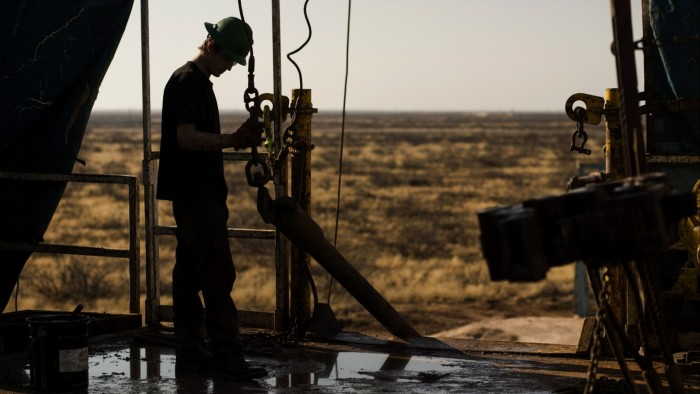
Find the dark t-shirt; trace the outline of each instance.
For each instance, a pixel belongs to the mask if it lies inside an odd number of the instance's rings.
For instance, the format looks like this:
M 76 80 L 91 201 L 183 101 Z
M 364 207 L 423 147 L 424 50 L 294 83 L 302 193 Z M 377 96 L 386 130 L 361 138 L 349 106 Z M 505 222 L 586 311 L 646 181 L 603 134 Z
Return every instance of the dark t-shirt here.
M 218 107 L 211 83 L 193 62 L 188 62 L 173 73 L 164 90 L 162 114 L 160 157 L 156 198 L 166 200 L 189 199 L 205 199 L 225 202 L 228 191 L 224 176 L 222 154 L 220 150 L 203 152 L 182 150 L 177 141 L 177 125 L 189 123 L 194 124 L 196 131 L 221 135 Z

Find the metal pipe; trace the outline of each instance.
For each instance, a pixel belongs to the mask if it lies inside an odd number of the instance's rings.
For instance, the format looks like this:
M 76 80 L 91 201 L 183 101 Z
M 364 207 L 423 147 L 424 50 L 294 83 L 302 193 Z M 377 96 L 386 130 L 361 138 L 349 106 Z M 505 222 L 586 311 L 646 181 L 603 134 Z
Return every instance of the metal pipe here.
M 621 108 L 620 115 L 620 124 L 622 132 L 622 141 L 624 148 L 625 170 L 625 176 L 637 176 L 646 173 L 645 152 L 639 107 L 639 99 L 634 52 L 635 48 L 632 32 L 630 0 L 611 0 L 611 8 L 617 76 L 620 93 Z
M 143 144 L 144 160 L 149 161 L 151 158 L 151 117 L 150 92 L 150 72 L 149 23 L 148 0 L 141 0 L 141 45 L 142 67 L 142 112 L 143 134 Z
M 619 89 L 610 88 L 606 89 L 604 106 L 606 131 L 605 138 L 605 154 L 606 174 L 612 180 L 625 178 L 625 163 L 620 122 L 620 94 Z M 609 273 L 612 286 L 610 297 L 610 307 L 612 311 L 626 326 L 631 332 L 637 323 L 636 303 L 630 288 L 630 284 L 621 264 L 614 264 L 609 267 Z
M 142 182 L 144 187 L 145 237 L 146 257 L 146 283 L 147 289 L 145 311 L 145 321 L 148 326 L 157 326 L 159 322 L 158 313 L 158 308 L 160 301 L 158 255 L 157 240 L 154 229 L 157 225 L 157 203 L 155 199 L 155 183 L 154 179 L 157 172 L 156 166 L 152 156 L 151 145 L 151 123 L 149 49 L 149 25 L 148 0 L 141 0 L 141 34 L 143 117 L 143 137 L 144 141 L 143 148 L 144 153 Z
M 265 222 L 274 224 L 279 230 L 287 236 L 292 243 L 302 248 L 308 253 L 325 269 L 380 323 L 392 334 L 408 342 L 412 342 L 421 338 L 420 334 L 382 296 L 337 250 L 325 237 L 323 231 L 318 224 L 291 199 L 287 197 L 279 198 L 273 201 L 266 188 L 259 188 L 258 195 L 258 210 Z
M 275 314 L 275 331 L 285 331 L 289 329 L 289 247 L 288 242 L 282 233 L 276 229 L 275 234 L 276 299 Z M 283 113 L 286 109 L 282 108 L 281 67 L 281 38 L 280 15 L 280 0 L 272 0 L 273 59 L 273 93 L 274 151 L 277 155 L 282 149 L 282 125 Z M 287 195 L 287 164 L 285 159 L 281 160 L 274 178 L 274 192 L 276 197 Z
M 63 254 L 125 258 L 129 260 L 129 313 L 140 313 L 140 246 L 138 234 L 139 218 L 139 201 L 138 178 L 133 176 L 96 174 L 53 174 L 31 173 L 18 173 L 0 172 L 0 179 L 19 180 L 42 182 L 73 182 L 103 184 L 122 184 L 128 186 L 129 202 L 129 249 L 120 249 L 41 243 L 23 243 L 0 241 L 0 249 L 57 254 Z
M 140 256 L 140 245 L 138 233 L 139 217 L 139 193 L 137 180 L 133 179 L 129 184 L 129 238 L 130 242 L 129 247 L 129 266 L 130 288 L 130 313 L 141 313 L 140 304 L 140 271 L 141 267 Z
M 310 215 L 311 191 L 311 121 L 314 110 L 311 100 L 311 90 L 307 89 L 302 90 L 293 89 L 292 102 L 296 110 L 294 123 L 295 127 L 294 144 L 290 150 L 291 156 L 291 195 L 294 200 L 303 211 Z M 290 297 L 291 301 L 290 310 L 290 319 L 303 327 L 309 320 L 311 316 L 311 288 L 310 279 L 307 274 L 309 263 L 309 256 L 304 250 L 294 243 L 291 247 L 290 276 Z

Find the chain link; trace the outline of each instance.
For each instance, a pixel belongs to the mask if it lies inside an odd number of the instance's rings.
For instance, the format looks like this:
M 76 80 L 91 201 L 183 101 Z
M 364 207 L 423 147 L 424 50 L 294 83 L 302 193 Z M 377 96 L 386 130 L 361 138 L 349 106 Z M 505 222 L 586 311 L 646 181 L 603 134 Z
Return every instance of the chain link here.
M 608 316 L 608 312 L 610 293 L 610 277 L 606 270 L 603 274 L 602 282 L 602 287 L 599 294 L 599 309 L 597 315 L 593 338 L 593 342 L 590 355 L 590 362 L 586 380 L 586 386 L 584 392 L 587 394 L 591 394 L 594 392 L 596 383 L 599 359 L 602 347 L 602 343 L 605 333 L 604 323 Z
M 574 110 L 577 118 L 577 126 L 576 130 L 572 133 L 571 140 L 570 151 L 576 151 L 583 154 L 590 155 L 592 150 L 584 148 L 588 139 L 588 135 L 584 129 L 584 125 L 583 120 L 586 114 L 586 110 L 582 107 L 578 107 Z M 582 140 L 580 146 L 576 144 L 576 139 L 578 138 Z

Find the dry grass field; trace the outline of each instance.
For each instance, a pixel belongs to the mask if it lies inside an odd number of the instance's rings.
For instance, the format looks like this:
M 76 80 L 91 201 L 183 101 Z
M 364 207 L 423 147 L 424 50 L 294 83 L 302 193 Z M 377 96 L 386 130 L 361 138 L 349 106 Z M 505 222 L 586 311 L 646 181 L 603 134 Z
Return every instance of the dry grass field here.
M 429 334 L 492 316 L 568 316 L 572 315 L 573 265 L 552 269 L 544 282 L 524 284 L 491 282 L 480 250 L 477 211 L 490 207 L 515 204 L 529 198 L 563 192 L 568 179 L 576 173 L 576 160 L 601 161 L 602 128 L 588 128 L 592 158 L 569 152 L 570 136 L 576 125 L 563 114 L 459 114 L 351 113 L 347 116 L 337 248 L 421 333 Z M 80 302 L 90 311 L 126 312 L 128 308 L 128 273 L 125 260 L 75 256 L 36 255 L 31 258 L 22 275 L 17 303 L 20 309 L 68 309 Z M 45 237 L 46 242 L 119 248 L 128 247 L 127 187 L 119 185 L 70 184 Z M 141 175 L 142 137 L 140 116 L 96 114 L 91 121 L 80 154 L 88 166 L 77 165 L 74 172 Z M 340 139 L 340 114 L 318 114 L 313 118 L 312 185 L 312 215 L 332 241 L 334 237 Z M 274 277 L 273 242 L 257 240 L 231 240 L 238 276 L 233 295 L 239 309 L 274 310 Z M 229 186 L 230 228 L 271 228 L 263 223 L 255 208 L 255 190 L 245 183 L 244 163 L 234 162 L 226 164 Z M 370 332 L 382 329 L 336 282 L 332 287 L 330 303 L 347 330 Z M 174 262 L 174 238 L 160 237 L 161 303 L 170 304 L 170 271 Z M 312 270 L 322 303 L 327 301 L 330 279 L 323 268 L 312 262 Z M 230 131 L 245 119 L 243 114 L 230 114 L 223 118 L 223 129 Z M 168 204 L 159 203 L 159 224 L 174 225 Z M 153 149 L 158 150 L 159 124 L 154 123 Z M 15 310 L 13 302 L 6 310 Z

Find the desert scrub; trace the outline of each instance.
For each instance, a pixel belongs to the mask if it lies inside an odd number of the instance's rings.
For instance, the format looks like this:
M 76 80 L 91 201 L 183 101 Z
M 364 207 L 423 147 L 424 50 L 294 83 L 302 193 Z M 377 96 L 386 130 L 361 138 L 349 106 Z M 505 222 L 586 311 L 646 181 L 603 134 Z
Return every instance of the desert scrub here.
M 30 291 L 35 291 L 52 302 L 65 303 L 71 301 L 78 303 L 83 303 L 88 300 L 92 299 L 113 297 L 123 292 L 120 283 L 124 283 L 124 287 L 128 290 L 128 281 L 124 281 L 123 277 L 126 265 L 115 261 L 100 260 L 84 261 L 88 258 L 73 258 L 66 256 L 59 256 L 54 259 L 46 259 L 39 261 L 26 268 L 23 276 Z
M 443 302 L 457 312 L 468 301 L 526 300 L 538 297 L 572 297 L 573 265 L 551 270 L 547 280 L 531 284 L 513 284 L 490 281 L 487 267 L 480 250 L 477 212 L 482 209 L 515 204 L 531 198 L 563 192 L 568 178 L 576 174 L 576 160 L 601 161 L 600 148 L 604 134 L 602 128 L 589 127 L 591 157 L 569 153 L 570 136 L 576 125 L 563 114 L 377 113 L 350 113 L 347 117 L 337 246 L 340 253 L 368 279 L 390 302 L 418 307 Z M 126 188 L 69 187 L 45 237 L 47 242 L 123 248 L 128 246 Z M 139 117 L 127 125 L 120 119 L 94 117 L 79 156 L 88 161 L 88 167 L 76 166 L 75 172 L 142 174 L 142 131 Z M 328 240 L 334 240 L 341 116 L 325 111 L 314 116 L 312 135 L 311 216 L 319 223 Z M 241 309 L 270 310 L 274 307 L 274 242 L 258 240 L 230 240 L 238 275 L 234 289 L 234 298 Z M 246 185 L 243 162 L 226 162 L 225 171 L 229 188 L 230 228 L 272 228 L 261 220 L 256 208 L 256 189 Z M 161 302 L 170 304 L 171 272 L 175 255 L 175 237 L 159 237 Z M 335 313 L 348 316 L 347 310 L 361 308 L 336 282 L 331 289 Z M 126 310 L 129 302 L 125 263 L 124 274 L 111 274 L 122 279 L 105 285 Z M 331 283 L 325 270 L 312 260 L 311 268 L 323 303 Z M 237 128 L 248 116 L 242 113 L 222 116 L 222 128 L 227 131 Z M 158 223 L 165 226 L 175 225 L 169 203 L 159 202 Z M 70 273 L 57 273 L 71 268 L 56 264 L 50 274 L 55 282 L 70 280 Z M 154 122 L 152 148 L 159 150 L 160 126 Z M 141 207 L 141 263 L 145 265 L 143 223 L 145 216 Z M 38 306 L 54 301 L 37 290 Z M 36 270 L 34 257 L 24 273 Z M 59 291 L 49 285 L 43 285 L 51 295 Z M 40 255 L 42 263 L 55 256 Z M 94 264 L 82 262 L 82 266 L 97 269 Z

